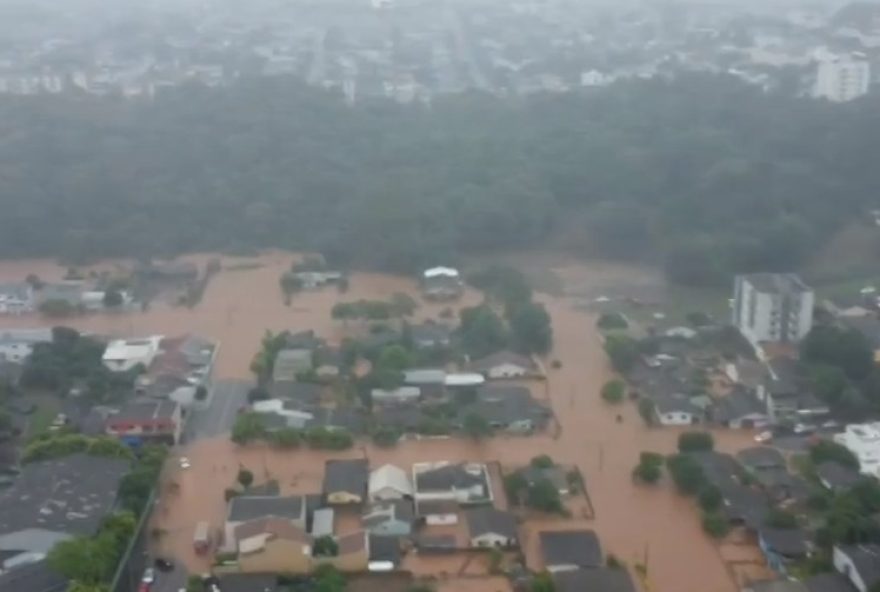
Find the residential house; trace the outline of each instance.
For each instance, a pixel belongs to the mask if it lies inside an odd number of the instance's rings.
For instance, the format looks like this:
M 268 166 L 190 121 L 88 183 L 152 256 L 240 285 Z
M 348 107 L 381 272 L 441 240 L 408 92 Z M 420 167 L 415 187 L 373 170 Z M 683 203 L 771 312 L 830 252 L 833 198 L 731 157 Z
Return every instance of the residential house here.
M 277 418 L 278 427 L 290 427 L 298 429 L 305 429 L 315 420 L 315 414 L 311 411 L 304 411 L 296 402 L 278 399 L 267 399 L 269 400 L 257 401 L 252 404 L 251 410 L 256 413 L 264 414 L 269 417 L 273 417 Z
M 412 501 L 403 499 L 374 502 L 367 506 L 362 515 L 362 522 L 366 530 L 372 535 L 408 536 L 412 534 L 415 520 L 415 514 Z
M 53 338 L 51 329 L 2 329 L 0 332 L 0 361 L 4 360 L 11 363 L 20 364 L 24 363 L 32 352 L 35 345 L 42 342 L 52 342 Z
M 376 421 L 381 425 L 393 426 L 404 432 L 416 432 L 428 418 L 422 407 L 416 404 L 398 404 L 394 405 L 385 405 L 373 409 L 373 414 Z
M 463 291 L 463 284 L 458 270 L 448 267 L 436 267 L 424 270 L 421 280 L 422 290 L 424 295 L 427 299 L 440 301 L 454 299 L 460 297 Z
M 7 568 L 41 561 L 57 542 L 77 536 L 91 536 L 96 533 L 105 517 L 114 510 L 119 485 L 130 469 L 130 463 L 125 459 L 91 456 L 82 452 L 63 457 L 24 464 L 9 486 L 0 490 L 0 560 Z
M 800 528 L 782 529 L 765 527 L 758 530 L 758 540 L 759 546 L 770 568 L 783 576 L 788 574 L 789 564 L 804 559 L 810 551 L 810 544 L 807 535 Z
M 317 384 L 308 382 L 286 381 L 279 382 L 270 384 L 267 389 L 272 398 L 283 400 L 302 407 L 312 407 L 320 404 L 324 390 L 324 386 Z
M 510 548 L 519 546 L 518 526 L 516 516 L 511 513 L 486 506 L 468 510 L 465 515 L 468 527 L 470 546 L 477 548 L 489 547 L 498 548 Z
M 185 335 L 171 338 L 163 338 L 159 345 L 159 350 L 146 372 L 138 377 L 135 384 L 138 393 L 158 398 L 171 398 L 187 409 L 196 402 L 196 392 L 200 387 L 209 390 L 212 386 L 212 377 L 214 360 L 218 349 L 217 345 L 199 337 L 191 335 Z
M 772 421 L 766 407 L 752 391 L 738 385 L 724 396 L 716 400 L 710 408 L 709 414 L 713 421 L 730 428 L 737 429 L 749 429 L 766 426 Z
M 458 523 L 458 517 L 459 507 L 456 501 L 450 500 L 428 500 L 417 502 L 417 516 L 430 526 L 437 526 L 454 525 Z
M 816 468 L 816 475 L 823 487 L 833 492 L 842 492 L 851 488 L 862 479 L 858 471 L 851 469 L 833 461 L 827 461 L 819 464 Z
M 417 386 L 400 386 L 393 389 L 381 389 L 377 388 L 370 391 L 371 399 L 374 404 L 401 404 L 410 403 L 418 401 L 421 395 L 421 389 Z
M 805 585 L 801 582 L 795 580 L 781 579 L 776 580 L 769 580 L 753 582 L 743 588 L 743 592 L 806 592 Z
M 113 340 L 107 346 L 102 356 L 102 362 L 109 370 L 117 372 L 125 372 L 141 366 L 145 369 L 149 368 L 160 351 L 160 344 L 163 336 L 152 336 L 144 338 Z
M 787 342 L 796 343 L 805 337 L 812 327 L 814 300 L 814 292 L 795 274 L 758 273 L 737 276 L 735 280 L 733 304 L 733 324 L 751 344 L 756 345 L 762 342 Z
M 531 487 L 541 481 L 548 481 L 554 486 L 559 494 L 563 496 L 570 494 L 570 487 L 568 478 L 563 468 L 557 465 L 549 467 L 538 467 L 531 465 L 517 472 L 526 482 Z
M 552 573 L 602 567 L 604 563 L 600 542 L 594 531 L 590 530 L 571 530 L 569 531 L 541 531 L 539 535 L 541 552 L 545 569 Z
M 452 337 L 452 329 L 446 325 L 430 320 L 429 320 L 423 323 L 409 326 L 409 331 L 413 346 L 417 349 L 428 349 L 445 348 L 450 346 Z
M 371 501 L 377 501 L 396 500 L 413 497 L 414 492 L 412 484 L 406 472 L 402 469 L 394 465 L 389 464 L 385 464 L 371 472 L 369 478 L 368 494 Z
M 658 397 L 652 399 L 654 406 L 654 414 L 657 421 L 660 425 L 667 426 L 674 426 L 691 425 L 699 422 L 702 413 L 700 409 L 693 404 L 687 396 L 680 394 Z
M 108 435 L 120 438 L 127 444 L 136 446 L 145 443 L 164 443 L 170 445 L 175 445 L 180 441 L 183 425 L 181 407 L 176 402 L 168 400 L 133 401 L 126 405 L 115 414 L 108 417 L 105 423 L 105 430 Z
M 835 442 L 845 447 L 856 456 L 859 462 L 861 474 L 880 478 L 880 422 L 861 424 L 850 424 L 845 427 L 844 431 L 833 436 Z
M 552 575 L 553 579 L 555 592 L 582 592 L 586 591 L 607 592 L 638 592 L 628 571 L 624 568 L 615 568 L 599 567 L 592 569 L 587 569 L 559 572 Z
M 312 516 L 311 534 L 313 538 L 318 538 L 326 536 L 332 536 L 334 533 L 335 512 L 333 508 L 320 508 L 313 511 Z
M 833 550 L 833 563 L 836 571 L 844 575 L 859 592 L 871 592 L 880 581 L 880 545 L 872 544 L 848 545 L 835 546 Z
M 732 524 L 743 524 L 753 529 L 757 529 L 763 526 L 770 509 L 769 501 L 766 495 L 742 484 L 743 467 L 732 456 L 712 451 L 708 452 L 690 453 L 689 455 L 700 467 L 708 482 L 718 488 L 724 501 L 722 511 Z
M 314 330 L 306 330 L 301 332 L 293 333 L 286 332 L 284 335 L 284 349 L 291 349 L 293 350 L 302 349 L 314 351 L 324 346 L 323 340 L 317 336 Z
M 309 349 L 284 349 L 279 351 L 274 361 L 272 378 L 274 382 L 289 381 L 291 382 L 296 380 L 298 374 L 310 372 L 313 368 L 313 351 Z
M 404 383 L 408 385 L 418 386 L 422 387 L 432 385 L 441 386 L 445 386 L 446 372 L 442 369 L 410 369 L 404 371 Z
M 529 390 L 523 386 L 491 386 L 479 388 L 477 392 L 477 400 L 462 411 L 462 418 L 466 414 L 473 413 L 486 419 L 493 428 L 513 433 L 530 433 L 544 427 L 553 414 L 549 408 L 540 404 L 533 399 Z
M 326 379 L 331 379 L 339 376 L 342 368 L 342 355 L 340 349 L 324 346 L 315 351 L 314 358 L 314 369 L 317 376 Z
M 81 310 L 86 307 L 83 298 L 85 291 L 85 287 L 83 281 L 73 280 L 54 283 L 45 283 L 36 293 L 36 298 L 38 307 L 47 302 L 63 302 L 70 306 L 71 310 Z M 103 300 L 101 303 L 103 308 Z
M 772 422 L 778 422 L 788 420 L 797 422 L 828 414 L 830 408 L 809 391 L 809 387 L 796 360 L 784 357 L 771 359 L 768 363 L 770 378 L 766 386 L 767 408 Z
M 348 407 L 342 407 L 330 408 L 318 407 L 309 410 L 313 417 L 306 422 L 306 428 L 322 427 L 326 429 L 335 430 L 344 430 L 354 434 L 364 433 L 365 429 L 365 418 L 363 414 L 360 410 Z
M 369 537 L 369 555 L 368 571 L 373 572 L 387 572 L 394 571 L 401 564 L 401 557 L 400 538 L 396 536 L 388 536 L 371 534 Z
M 540 370 L 534 360 L 527 356 L 508 351 L 500 351 L 473 362 L 470 366 L 471 370 L 481 373 L 489 379 L 500 379 L 519 378 L 538 375 Z
M 367 498 L 367 486 L 369 475 L 368 461 L 364 459 L 334 459 L 325 461 L 325 470 L 322 490 L 328 504 L 362 504 Z
M 362 572 L 367 570 L 370 556 L 368 532 L 358 531 L 339 536 L 335 538 L 338 550 L 337 555 L 330 557 L 315 557 L 315 566 L 328 563 L 334 566 L 339 570 L 345 572 Z
M 420 502 L 425 501 L 453 501 L 463 504 L 489 503 L 493 498 L 488 479 L 488 472 L 485 464 L 475 463 L 456 463 L 440 462 L 438 463 L 417 463 L 413 467 L 416 500 Z
M 777 449 L 769 446 L 757 446 L 741 450 L 736 454 L 736 458 L 744 468 L 746 472 L 758 482 L 771 497 L 777 501 L 782 501 L 790 499 L 805 499 L 809 496 L 807 484 L 801 479 L 790 474 L 785 459 Z
M 317 270 L 313 271 L 306 270 L 302 271 L 296 271 L 292 272 L 293 277 L 299 281 L 301 286 L 305 289 L 315 289 L 326 285 L 339 283 L 343 279 L 344 275 L 341 271 L 323 270 Z
M 272 495 L 268 496 L 258 495 L 242 495 L 230 499 L 224 528 L 225 534 L 224 540 L 230 545 L 234 547 L 237 540 L 235 535 L 236 529 L 241 524 L 267 518 L 282 518 L 305 533 L 307 526 L 307 499 L 303 496 L 291 496 L 281 497 Z
M 235 526 L 234 533 L 238 565 L 238 569 L 245 573 L 283 573 L 302 574 L 310 572 L 312 568 L 312 547 L 313 539 L 299 526 L 284 518 L 270 516 L 247 521 Z
M 0 314 L 18 315 L 33 312 L 36 307 L 33 288 L 26 282 L 20 283 L 12 283 L 0 284 Z

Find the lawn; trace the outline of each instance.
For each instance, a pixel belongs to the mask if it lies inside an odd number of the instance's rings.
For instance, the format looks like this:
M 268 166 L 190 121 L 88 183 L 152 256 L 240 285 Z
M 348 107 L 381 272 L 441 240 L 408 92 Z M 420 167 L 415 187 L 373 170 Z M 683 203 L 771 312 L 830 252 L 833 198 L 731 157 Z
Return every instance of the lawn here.
M 30 440 L 47 431 L 59 412 L 61 407 L 60 402 L 53 397 L 43 396 L 34 401 L 38 405 L 35 411 L 29 418 L 26 433 L 26 439 Z

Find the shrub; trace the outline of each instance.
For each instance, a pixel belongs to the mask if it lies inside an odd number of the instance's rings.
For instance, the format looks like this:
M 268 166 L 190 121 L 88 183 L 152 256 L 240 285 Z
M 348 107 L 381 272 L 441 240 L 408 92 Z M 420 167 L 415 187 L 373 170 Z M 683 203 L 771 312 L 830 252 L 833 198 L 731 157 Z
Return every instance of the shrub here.
M 551 457 L 545 454 L 534 457 L 531 459 L 530 463 L 532 467 L 540 469 L 552 468 L 555 464 Z
M 662 467 L 664 460 L 663 456 L 659 454 L 650 452 L 642 452 L 640 456 L 640 461 L 633 471 L 633 477 L 646 483 L 656 483 L 660 478 L 662 474 Z
M 705 485 L 700 491 L 698 497 L 699 504 L 704 511 L 709 512 L 715 512 L 720 508 L 723 500 L 720 490 L 715 485 Z
M 702 525 L 705 532 L 714 538 L 719 539 L 727 535 L 730 529 L 729 523 L 724 516 L 716 512 L 708 512 L 703 514 L 702 521 Z
M 667 466 L 674 481 L 680 492 L 686 495 L 695 495 L 702 489 L 706 482 L 705 476 L 700 466 L 689 456 L 682 454 L 678 454 L 667 457 Z
M 678 450 L 681 452 L 687 452 L 710 451 L 714 449 L 714 440 L 711 434 L 707 432 L 690 431 L 680 434 L 678 441 Z
M 617 404 L 623 401 L 625 394 L 625 384 L 620 380 L 615 379 L 609 381 L 604 384 L 601 390 L 601 397 L 607 402 L 613 404 Z
M 623 330 L 628 328 L 628 323 L 625 317 L 619 313 L 603 313 L 597 320 L 596 325 L 599 329 L 606 330 Z
M 392 447 L 397 444 L 401 436 L 401 432 L 396 428 L 389 426 L 380 426 L 373 431 L 372 436 L 373 441 L 377 446 L 384 447 Z
M 821 440 L 810 448 L 810 458 L 814 464 L 818 465 L 823 462 L 834 462 L 857 471 L 861 468 L 857 457 L 847 448 L 833 441 Z

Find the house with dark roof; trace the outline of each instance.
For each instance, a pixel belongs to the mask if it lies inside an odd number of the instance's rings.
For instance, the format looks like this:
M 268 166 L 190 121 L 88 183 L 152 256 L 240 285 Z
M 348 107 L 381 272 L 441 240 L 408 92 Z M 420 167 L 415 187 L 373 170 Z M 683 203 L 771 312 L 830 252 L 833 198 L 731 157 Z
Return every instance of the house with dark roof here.
M 369 537 L 369 556 L 368 571 L 373 572 L 387 572 L 395 570 L 400 564 L 402 558 L 400 537 L 394 536 L 384 536 L 371 534 Z
M 284 519 L 302 531 L 306 531 L 307 525 L 307 502 L 304 496 L 290 496 L 282 497 L 271 495 L 267 496 L 259 495 L 243 495 L 229 499 L 225 528 L 225 540 L 231 543 L 235 541 L 235 529 L 243 523 L 271 517 Z
M 757 481 L 762 487 L 775 501 L 796 500 L 805 501 L 809 496 L 809 488 L 804 480 L 789 473 L 785 459 L 777 449 L 769 446 L 756 446 L 739 451 L 735 456 L 747 473 Z
M 625 568 L 617 569 L 613 568 L 599 567 L 597 568 L 558 572 L 552 576 L 556 592 L 638 592 L 629 573 Z
M 836 571 L 844 575 L 859 592 L 870 592 L 880 581 L 880 545 L 872 544 L 846 545 L 835 546 L 833 550 L 833 563 Z
M 766 404 L 760 401 L 753 391 L 743 387 L 736 387 L 723 397 L 719 398 L 711 407 L 709 413 L 713 421 L 722 425 L 735 429 L 760 427 L 768 425 L 771 421 Z
M 651 399 L 654 406 L 654 414 L 658 424 L 666 426 L 675 426 L 690 425 L 699 422 L 702 415 L 702 411 L 697 406 L 692 403 L 688 397 L 682 394 L 670 394 L 672 395 L 660 396 Z
M 325 470 L 322 490 L 328 504 L 362 504 L 367 498 L 367 488 L 369 477 L 368 461 L 364 459 L 334 459 L 325 461 Z
M 514 433 L 523 434 L 542 429 L 553 415 L 550 409 L 534 400 L 526 387 L 512 386 L 491 386 L 479 388 L 477 392 L 477 400 L 472 404 L 461 410 L 460 417 L 464 417 L 468 414 L 473 413 L 482 417 L 495 429 Z
M 316 375 L 322 378 L 334 378 L 340 375 L 342 367 L 342 358 L 341 349 L 327 346 L 323 346 L 315 351 L 313 363 Z
M 519 378 L 538 375 L 540 371 L 538 366 L 532 358 L 506 350 L 491 354 L 472 363 L 468 369 L 482 374 L 488 379 L 500 379 Z
M 564 469 L 558 465 L 547 467 L 537 467 L 529 464 L 529 466 L 516 472 L 526 481 L 530 488 L 534 486 L 541 481 L 549 481 L 561 496 L 570 494 L 570 487 L 567 475 Z
M 772 421 L 777 422 L 788 420 L 795 421 L 802 421 L 809 418 L 829 414 L 829 407 L 811 392 L 805 376 L 797 361 L 789 358 L 780 357 L 769 360 L 768 365 L 770 378 L 766 386 L 767 407 Z
M 0 590 L 12 592 L 66 592 L 69 583 L 67 579 L 53 570 L 47 565 L 45 559 L 33 563 L 5 569 L 0 566 Z
M 281 381 L 270 384 L 267 388 L 271 398 L 280 399 L 284 401 L 288 401 L 293 404 L 307 407 L 319 405 L 321 400 L 324 389 L 322 385 L 306 382 L 290 381 Z
M 423 323 L 409 326 L 409 332 L 413 345 L 417 349 L 429 349 L 450 347 L 452 336 L 452 329 L 446 325 L 432 320 L 428 320 Z
M 765 527 L 758 530 L 758 544 L 767 562 L 768 567 L 784 576 L 788 574 L 788 566 L 792 563 L 803 559 L 810 553 L 811 545 L 808 537 L 804 531 L 798 528 L 784 529 Z
M 853 592 L 854 588 L 845 576 L 839 573 L 823 573 L 809 577 L 803 581 L 808 592 Z
M 590 530 L 571 530 L 569 531 L 541 531 L 539 535 L 541 551 L 545 570 L 553 573 L 601 567 L 604 563 L 600 542 L 594 531 Z
M 689 455 L 699 465 L 708 481 L 720 490 L 724 503 L 721 510 L 730 522 L 736 524 L 743 524 L 754 530 L 763 526 L 766 517 L 770 510 L 770 504 L 766 495 L 752 488 L 742 484 L 743 468 L 731 455 L 712 451 L 708 452 L 689 453 Z
M 487 467 L 482 463 L 456 463 L 440 462 L 438 463 L 417 463 L 413 466 L 415 493 L 415 500 L 420 501 L 435 501 L 448 500 L 463 504 L 472 503 L 486 503 L 492 501 L 492 494 L 489 484 Z
M 129 444 L 138 445 L 146 442 L 153 443 L 164 443 L 172 445 L 178 444 L 183 425 L 181 408 L 179 404 L 170 400 L 142 400 L 129 403 L 119 410 L 119 412 L 108 417 L 105 423 L 105 428 L 107 435 L 116 437 Z
M 823 487 L 834 492 L 840 492 L 845 491 L 851 488 L 860 481 L 861 475 L 856 471 L 833 461 L 827 461 L 819 464 L 816 468 L 816 475 Z
M 477 548 L 491 547 L 496 548 L 511 548 L 519 545 L 518 526 L 516 516 L 512 513 L 496 509 L 490 506 L 469 509 L 465 514 L 468 528 L 470 546 Z
M 372 535 L 408 536 L 412 534 L 415 521 L 415 514 L 412 501 L 403 499 L 380 501 L 371 503 L 364 511 L 362 515 L 362 522 L 365 529 Z

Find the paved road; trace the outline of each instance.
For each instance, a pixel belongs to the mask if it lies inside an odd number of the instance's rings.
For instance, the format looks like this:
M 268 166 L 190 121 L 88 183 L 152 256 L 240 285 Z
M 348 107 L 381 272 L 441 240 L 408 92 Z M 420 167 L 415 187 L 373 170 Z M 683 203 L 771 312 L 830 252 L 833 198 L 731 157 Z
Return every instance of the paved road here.
M 187 443 L 204 438 L 215 437 L 229 432 L 234 422 L 239 408 L 247 403 L 247 392 L 253 387 L 250 381 L 239 381 L 225 380 L 215 382 L 211 399 L 207 408 L 192 410 L 185 429 L 184 439 Z

